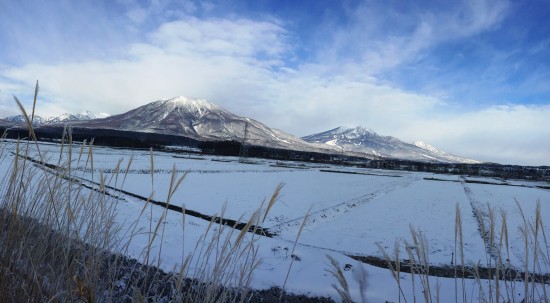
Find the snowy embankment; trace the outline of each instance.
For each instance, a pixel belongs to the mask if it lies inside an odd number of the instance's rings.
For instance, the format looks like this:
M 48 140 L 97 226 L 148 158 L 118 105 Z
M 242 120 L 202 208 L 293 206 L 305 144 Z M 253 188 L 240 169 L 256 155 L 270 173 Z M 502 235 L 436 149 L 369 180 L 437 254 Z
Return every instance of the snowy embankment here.
M 528 220 L 533 221 L 537 200 L 541 201 L 542 222 L 550 222 L 550 191 L 528 182 L 515 183 L 525 187 L 470 183 L 469 177 L 312 165 L 297 168 L 276 166 L 275 161 L 259 160 L 254 164 L 239 163 L 236 158 L 224 158 L 222 163 L 212 156 L 199 159 L 176 157 L 170 153 L 154 152 L 153 163 L 149 152 L 93 147 L 93 170 L 86 162 L 92 160 L 88 155 L 78 158 L 79 148 L 73 148 L 73 176 L 92 188 L 103 177 L 108 185 L 142 196 L 166 202 L 173 165 L 180 174 L 188 173 L 180 188 L 171 198 L 171 204 L 209 215 L 219 214 L 226 204 L 225 217 L 244 222 L 271 194 L 279 183 L 285 184 L 278 199 L 261 225 L 278 235 L 272 238 L 255 237 L 261 263 L 255 271 L 251 287 L 262 289 L 277 286 L 294 293 L 339 298 L 332 286 L 338 281 L 328 272 L 332 266 L 325 255 L 329 255 L 337 261 L 349 283 L 351 294 L 355 301 L 361 301 L 360 277 L 365 273 L 367 284 L 365 290 L 367 302 L 399 301 L 400 292 L 390 270 L 360 263 L 347 256 L 367 256 L 384 257 L 379 246 L 392 253 L 396 239 L 411 242 L 410 224 L 427 238 L 429 263 L 442 266 L 456 264 L 455 215 L 457 207 L 462 215 L 464 257 L 467 264 L 486 264 L 487 247 L 479 230 L 489 217 L 487 204 L 497 213 L 506 212 L 510 247 L 509 265 L 520 269 L 526 267 L 522 236 L 518 230 L 524 222 L 514 201 L 519 202 Z M 170 271 L 183 263 L 187 255 L 195 250 L 209 224 L 206 220 L 188 216 L 183 220 L 181 212 L 167 211 L 161 224 L 162 236 L 155 239 L 149 254 L 163 270 Z M 156 225 L 165 212 L 163 207 L 151 205 L 144 211 L 145 201 L 110 189 L 117 210 L 116 219 L 122 231 L 131 229 L 146 231 Z M 440 302 L 455 301 L 455 279 L 430 277 L 429 283 L 440 287 Z M 134 235 L 126 254 L 141 261 L 151 238 L 144 232 Z M 491 292 L 488 281 L 469 279 L 464 283 L 469 301 L 478 301 L 482 292 Z M 401 273 L 401 292 L 407 298 L 422 298 L 422 287 L 418 279 L 412 290 L 413 275 Z M 45 162 L 56 164 L 59 159 L 59 144 L 40 144 L 41 151 L 46 153 Z M 303 230 L 294 249 L 294 242 L 309 209 Z M 522 296 L 520 291 L 509 292 L 518 302 Z M 549 274 L 550 268 L 541 268 L 540 273 Z M 490 183 L 501 183 L 491 179 L 482 179 Z M 4 160 L 0 168 L 5 171 L 7 167 Z M 460 281 L 457 287 L 462 297 Z M 119 171 L 114 170 L 120 160 Z M 544 224 L 544 232 L 550 231 Z

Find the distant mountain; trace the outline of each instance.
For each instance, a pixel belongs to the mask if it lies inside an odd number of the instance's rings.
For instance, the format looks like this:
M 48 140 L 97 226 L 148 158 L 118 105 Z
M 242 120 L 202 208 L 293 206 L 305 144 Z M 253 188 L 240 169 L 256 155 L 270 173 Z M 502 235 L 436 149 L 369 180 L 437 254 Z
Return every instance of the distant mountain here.
M 110 116 L 109 114 L 103 113 L 96 113 L 89 111 L 84 111 L 78 114 L 72 114 L 66 113 L 61 115 L 57 117 L 52 117 L 45 120 L 44 123 L 50 124 L 55 123 L 60 123 L 74 121 L 86 121 L 96 119 L 106 118 Z
M 417 141 L 413 144 L 418 147 L 428 151 L 445 159 L 446 159 L 451 162 L 466 163 L 474 164 L 475 163 L 481 163 L 480 161 L 469 159 L 464 158 L 450 154 L 447 153 L 443 151 L 441 151 L 429 144 L 425 143 L 421 141 Z
M 461 163 L 480 163 L 477 161 L 448 154 L 439 150 L 428 144 L 421 142 L 417 142 L 414 144 L 404 142 L 394 137 L 388 136 L 381 136 L 372 130 L 363 127 L 349 128 L 339 127 L 334 129 L 324 132 L 307 136 L 302 138 L 308 142 L 322 144 L 338 148 L 345 153 L 350 152 L 371 154 L 382 157 L 394 158 L 421 161 L 456 162 Z
M 218 106 L 203 99 L 197 99 L 180 96 L 170 99 L 159 100 L 118 115 L 114 115 L 106 118 L 72 123 L 73 126 L 91 128 L 124 130 L 184 136 L 200 140 L 233 140 L 241 142 L 245 136 L 245 129 L 247 127 L 246 144 L 279 148 L 299 150 L 321 150 L 297 137 L 269 127 L 253 119 L 238 116 Z
M 34 117 L 33 124 L 36 126 L 47 124 L 52 124 L 68 122 L 73 121 L 83 121 L 101 118 L 105 118 L 111 115 L 104 113 L 94 113 L 90 111 L 85 111 L 78 114 L 72 114 L 66 113 L 56 117 L 43 118 L 43 117 L 36 115 Z M 3 118 L 10 123 L 15 124 L 25 123 L 25 119 L 23 115 L 14 115 Z
M 5 119 L 0 118 L 0 127 L 7 128 L 12 126 L 13 124 L 14 123 Z
M 26 123 L 26 119 L 25 119 L 24 115 L 12 115 L 14 116 L 9 116 L 2 119 L 13 125 L 17 124 Z M 40 125 L 44 123 L 45 119 L 37 115 L 35 115 L 33 119 L 33 125 Z

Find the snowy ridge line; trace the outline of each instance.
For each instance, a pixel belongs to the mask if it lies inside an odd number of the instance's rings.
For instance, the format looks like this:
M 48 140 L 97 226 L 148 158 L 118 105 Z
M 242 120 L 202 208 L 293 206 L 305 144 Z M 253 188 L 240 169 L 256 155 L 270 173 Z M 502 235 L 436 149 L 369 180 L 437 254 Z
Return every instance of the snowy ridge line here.
M 97 186 L 107 188 L 112 190 L 137 199 L 178 212 L 221 225 L 226 225 L 238 230 L 243 230 L 248 224 L 231 219 L 229 219 L 216 216 L 212 216 L 200 213 L 200 212 L 184 208 L 171 204 L 147 198 L 143 196 L 107 185 L 102 185 L 96 182 L 79 177 L 68 177 L 64 175 L 61 175 L 62 178 L 69 181 L 74 182 L 87 188 L 114 197 L 119 200 L 124 200 L 118 196 L 114 195 L 105 191 L 91 186 L 86 186 L 82 181 L 90 183 Z M 278 234 L 270 232 L 268 228 L 264 228 L 256 225 L 250 225 L 247 231 L 258 235 L 271 238 Z M 52 164 L 33 159 L 34 158 L 18 155 L 12 152 L 12 154 L 52 170 L 57 174 L 62 168 Z
M 426 161 L 430 162 L 434 161 L 444 163 L 479 163 L 478 161 L 455 156 L 438 150 L 432 146 L 421 142 L 414 144 L 408 143 L 391 136 L 381 136 L 371 129 L 361 126 L 353 128 L 341 127 L 323 132 L 302 137 L 305 141 L 341 149 L 342 155 L 345 154 L 357 153 L 390 159 L 397 159 L 417 161 L 423 162 Z
M 331 170 L 327 169 L 321 169 L 318 171 L 322 172 L 335 173 L 347 174 L 364 175 L 376 176 L 391 177 L 402 177 L 401 175 L 397 175 L 379 174 L 367 173 L 348 171 Z

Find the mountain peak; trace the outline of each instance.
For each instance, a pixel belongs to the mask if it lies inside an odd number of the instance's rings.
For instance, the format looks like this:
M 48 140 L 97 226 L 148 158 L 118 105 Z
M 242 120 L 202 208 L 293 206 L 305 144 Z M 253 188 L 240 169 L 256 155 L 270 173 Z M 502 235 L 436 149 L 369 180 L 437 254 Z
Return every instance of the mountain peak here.
M 77 116 L 78 116 L 85 119 L 81 119 L 83 120 L 87 120 L 86 117 L 90 119 L 95 119 L 106 118 L 112 115 L 108 114 L 109 113 L 98 113 L 87 110 L 84 111 L 80 112 Z
M 194 98 L 183 96 L 178 96 L 168 99 L 161 99 L 160 101 L 180 107 L 195 108 L 202 108 L 212 110 L 210 109 L 219 108 L 216 105 L 204 99 Z
M 454 156 L 438 150 L 431 145 L 421 142 L 417 142 L 414 144 L 410 144 L 390 136 L 381 136 L 376 133 L 372 129 L 360 126 L 353 128 L 339 127 L 328 131 L 303 137 L 305 141 L 313 143 L 320 143 L 332 146 L 336 146 L 348 152 L 355 152 L 391 158 L 395 158 L 419 161 L 433 161 L 450 162 L 475 163 L 477 161 Z
M 369 128 L 362 126 L 358 126 L 350 130 L 356 132 L 363 135 L 368 134 L 374 135 L 378 135 L 375 131 L 370 128 Z
M 145 105 L 145 107 L 150 108 L 154 108 L 163 112 L 164 112 L 164 117 L 168 116 L 172 112 L 186 113 L 193 116 L 197 118 L 202 117 L 206 115 L 214 113 L 216 115 L 221 114 L 225 114 L 227 111 L 220 107 L 204 99 L 194 98 L 182 96 L 179 96 L 167 99 L 162 99 Z
M 338 127 L 328 131 L 329 132 L 336 133 L 341 134 L 339 133 L 344 133 L 350 130 L 350 128 L 342 126 L 340 126 Z
M 181 96 L 171 98 L 160 99 L 124 113 L 100 120 L 85 121 L 77 124 L 82 127 L 101 129 L 113 129 L 138 132 L 180 136 L 202 141 L 239 141 L 246 140 L 246 144 L 296 150 L 319 151 L 319 149 L 293 136 L 271 128 L 253 119 L 238 116 L 204 99 L 193 98 Z
M 377 133 L 371 129 L 363 126 L 357 126 L 353 128 L 352 128 L 341 126 L 329 131 L 335 134 L 351 133 L 362 134 L 360 135 L 367 134 L 372 134 L 377 135 Z

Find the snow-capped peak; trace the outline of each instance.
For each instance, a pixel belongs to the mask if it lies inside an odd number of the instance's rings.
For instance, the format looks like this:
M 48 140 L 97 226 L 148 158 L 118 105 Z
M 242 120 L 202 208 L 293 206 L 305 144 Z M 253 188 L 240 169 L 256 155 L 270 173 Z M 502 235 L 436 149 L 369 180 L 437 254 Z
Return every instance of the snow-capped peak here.
M 443 152 L 428 144 L 419 141 L 411 144 L 390 136 L 381 136 L 369 128 L 359 126 L 354 128 L 350 128 L 340 127 L 321 133 L 303 137 L 305 141 L 313 143 L 322 143 L 331 146 L 337 146 L 348 152 L 355 152 L 371 154 L 383 157 L 425 161 L 459 162 L 464 163 L 476 163 L 476 161 L 455 156 Z
M 78 114 L 82 117 L 87 117 L 90 119 L 98 119 L 110 117 L 111 115 L 107 113 L 98 113 L 92 112 L 88 110 L 86 110 L 81 112 Z
M 170 112 L 175 110 L 181 112 L 186 112 L 193 115 L 197 117 L 202 117 L 208 113 L 217 112 L 226 112 L 225 110 L 218 106 L 204 99 L 193 98 L 182 96 L 166 99 L 162 99 L 145 106 L 151 106 L 155 108 L 161 108 L 165 112 L 164 117 L 168 116 Z
M 171 104 L 178 106 L 182 106 L 188 108 L 199 108 L 211 110 L 219 107 L 204 99 L 194 98 L 193 98 L 182 96 L 178 96 L 173 98 L 167 99 L 163 99 L 160 101 L 166 101 Z
M 337 134 L 345 133 L 346 132 L 350 130 L 350 128 L 342 126 L 340 126 L 330 131 L 331 132 Z
M 417 141 L 413 143 L 413 144 L 418 147 L 438 154 L 444 153 L 433 146 L 427 143 L 421 141 Z
M 15 115 L 11 116 L 7 116 L 3 118 L 4 120 L 15 123 L 26 123 L 26 118 L 22 115 Z M 34 115 L 33 123 L 34 125 L 38 125 L 42 124 L 45 120 L 41 117 L 37 115 Z
M 362 126 L 358 126 L 354 128 L 349 128 L 341 126 L 326 133 L 341 141 L 342 140 L 351 140 L 355 141 L 357 140 L 361 141 L 364 138 L 375 137 L 379 137 L 379 135 L 371 129 Z
M 52 124 L 65 122 L 76 121 L 80 121 L 96 119 L 109 117 L 110 115 L 106 113 L 96 113 L 89 111 L 83 111 L 82 113 L 76 114 L 65 113 L 58 116 L 50 117 L 46 118 L 42 118 L 39 116 L 35 115 L 34 119 L 33 124 L 39 125 L 44 124 Z M 24 122 L 25 120 L 22 115 L 18 115 L 14 116 L 10 116 L 5 118 L 7 120 L 13 122 Z
M 111 115 L 104 113 L 96 113 L 89 111 L 83 111 L 78 114 L 74 114 L 66 113 L 56 117 L 52 117 L 48 118 L 45 122 L 46 124 L 51 123 L 71 122 L 74 121 L 83 121 L 104 118 L 108 117 Z
M 352 134 L 358 137 L 376 135 L 374 136 L 378 136 L 378 134 L 376 132 L 369 128 L 362 126 L 358 126 L 356 127 L 348 130 L 348 133 Z
M 359 126 L 355 127 L 355 130 L 359 132 L 365 133 L 378 134 L 375 131 L 370 128 L 369 128 L 362 126 Z
M 358 126 L 354 128 L 344 127 L 345 126 L 341 126 L 329 131 L 329 132 L 336 135 L 337 134 L 351 134 L 357 136 L 368 134 L 372 134 L 377 135 L 377 133 L 371 129 L 363 126 Z

